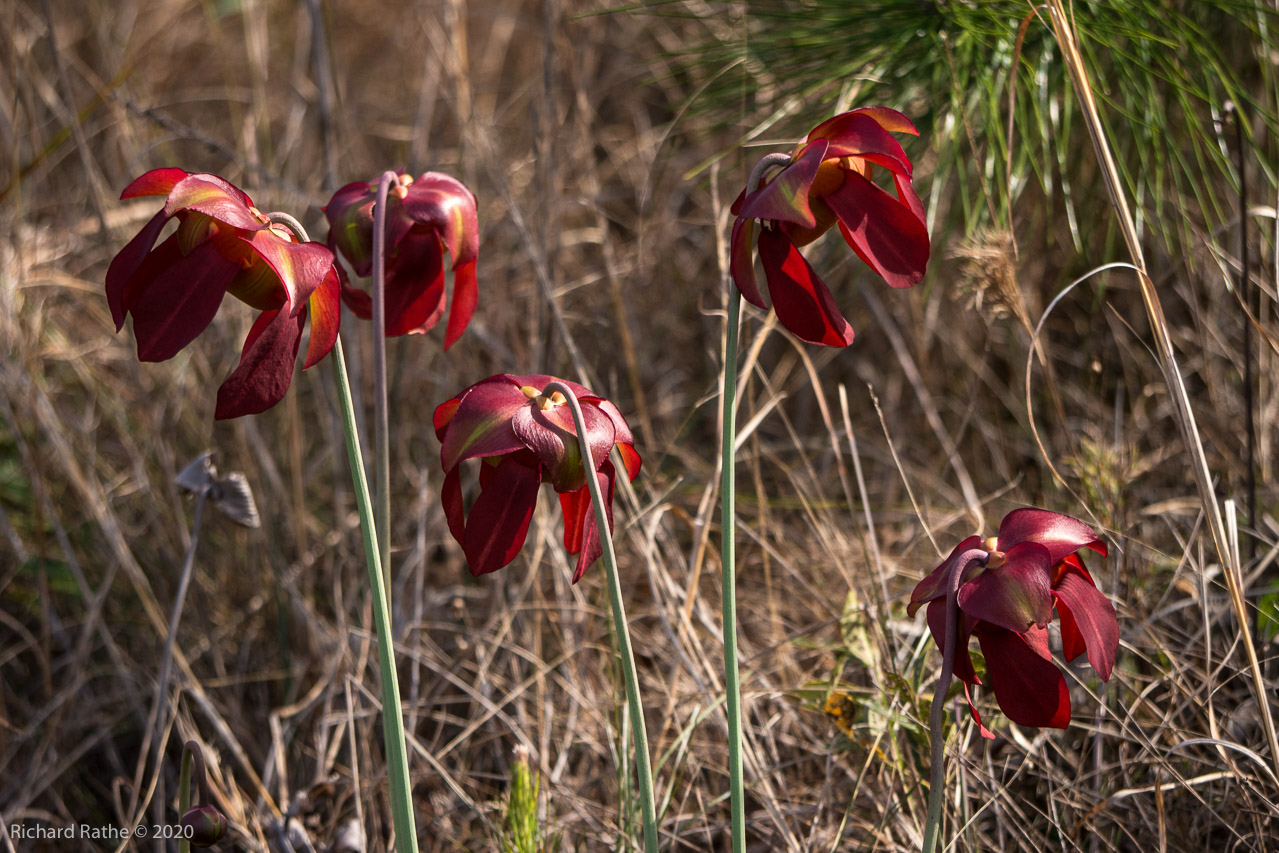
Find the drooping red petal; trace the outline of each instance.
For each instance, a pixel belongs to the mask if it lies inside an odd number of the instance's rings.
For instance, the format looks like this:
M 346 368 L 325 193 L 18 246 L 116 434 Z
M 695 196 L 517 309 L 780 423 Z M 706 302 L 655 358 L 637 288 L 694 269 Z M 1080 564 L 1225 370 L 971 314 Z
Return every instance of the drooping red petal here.
M 927 229 L 926 212 L 922 203 L 913 187 L 913 182 L 909 177 L 893 174 L 894 184 L 900 201 L 905 204 L 920 223 Z
M 354 182 L 339 188 L 323 209 L 330 228 L 328 243 L 335 252 L 340 252 L 358 275 L 369 276 L 372 264 L 372 210 L 376 201 L 376 183 L 372 187 L 366 182 Z M 388 241 L 388 246 L 394 246 L 396 242 Z
M 454 263 L 453 276 L 453 288 L 451 304 L 444 340 L 444 350 L 449 349 L 460 337 L 467 327 L 478 305 L 478 286 L 475 260 L 462 264 Z
M 1036 508 L 1021 508 L 1011 512 L 1001 521 L 998 537 L 1000 548 L 1005 550 L 1012 545 L 1021 542 L 1037 542 L 1048 549 L 1052 563 L 1055 564 L 1081 548 L 1087 547 L 1105 556 L 1107 552 L 1105 543 L 1099 540 L 1094 531 L 1083 522 L 1066 515 Z
M 447 524 L 451 534 L 460 547 L 464 541 L 465 519 L 459 467 L 454 467 L 447 471 L 441 492 L 441 503 L 445 513 Z
M 478 576 L 498 570 L 512 561 L 524 543 L 531 518 L 535 509 L 541 478 L 539 470 L 523 464 L 513 457 L 505 457 L 494 470 L 488 483 L 483 487 L 466 520 L 462 544 L 472 576 Z
M 548 473 L 553 487 L 560 493 L 574 491 L 584 486 L 586 473 L 570 408 L 566 405 L 553 406 L 544 410 L 534 403 L 515 410 L 510 426 L 523 444 L 536 455 L 543 469 Z M 595 469 L 598 470 L 606 460 L 615 440 L 615 430 L 611 419 L 594 405 L 586 404 L 581 407 Z
M 730 271 L 734 282 L 742 297 L 755 306 L 766 310 L 768 306 L 758 286 L 754 269 L 754 240 L 756 229 L 756 220 L 739 217 L 733 223 L 730 240 Z
M 588 487 L 584 486 L 576 491 L 558 494 L 564 525 L 563 543 L 566 551 L 570 554 L 576 555 L 581 551 L 586 519 L 591 510 L 591 500 Z
M 291 383 L 305 318 L 303 313 L 291 316 L 282 308 L 275 311 L 264 312 L 258 317 L 247 336 L 240 363 L 219 389 L 214 419 L 224 419 L 259 413 L 273 406 L 283 398 Z
M 852 111 L 832 118 L 812 131 L 809 136 L 810 143 L 820 139 L 829 140 L 829 147 L 825 154 L 827 158 L 854 156 L 870 160 L 891 170 L 908 176 L 912 174 L 912 165 L 898 141 L 874 118 L 863 111 Z
M 787 329 L 805 342 L 828 346 L 847 346 L 853 341 L 853 330 L 836 305 L 827 287 L 788 238 L 777 229 L 764 229 L 759 236 L 759 251 L 769 286 L 769 290 L 778 318 Z
M 583 491 L 587 492 L 585 501 L 580 501 L 574 508 L 582 515 L 575 523 L 580 531 L 578 550 L 568 549 L 570 553 L 577 553 L 578 557 L 572 581 L 575 584 L 582 578 L 586 571 L 603 553 L 603 543 L 600 536 L 588 490 L 584 486 Z M 605 514 L 610 533 L 614 527 L 612 508 L 614 490 L 615 470 L 611 462 L 607 462 L 596 475 L 604 501 Z
M 445 308 L 445 286 L 440 238 L 432 231 L 416 230 L 402 240 L 387 271 L 385 290 L 385 330 L 387 336 L 426 333 L 437 323 Z
M 957 608 L 957 615 L 959 622 L 954 662 L 953 676 L 967 683 L 974 684 L 982 683 L 976 674 L 969 651 L 969 640 L 976 625 L 976 619 Z M 938 598 L 929 603 L 926 612 L 926 617 L 932 637 L 939 650 L 944 653 L 943 638 L 946 633 L 946 602 L 944 598 Z
M 473 386 L 460 396 L 460 403 L 454 412 L 442 441 L 441 457 L 442 467 L 447 471 L 466 459 L 507 454 L 526 448 L 511 428 L 511 421 L 517 410 L 531 403 L 515 385 L 502 376 L 489 378 Z
M 978 619 L 1017 632 L 1023 632 L 1032 625 L 1045 626 L 1052 616 L 1051 565 L 1048 550 L 1037 543 L 1022 542 L 1005 552 L 1006 563 L 1000 567 L 987 569 L 961 586 L 958 595 L 958 602 L 961 609 Z
M 312 293 L 308 301 L 311 329 L 304 369 L 309 368 L 326 356 L 334 346 L 339 332 L 341 311 L 340 306 L 340 287 L 336 269 L 331 267 L 329 273 L 320 285 Z
M 460 405 L 460 397 L 455 397 L 437 406 L 433 413 L 433 426 L 438 440 L 443 441 L 449 423 Z
M 170 192 L 164 210 L 170 217 L 182 210 L 195 210 L 238 229 L 253 231 L 264 229 L 269 225 L 253 215 L 249 209 L 250 199 L 244 192 L 218 176 L 207 174 L 193 174 L 179 181 Z
M 993 739 L 996 735 L 985 726 L 972 698 L 969 686 L 967 682 L 961 682 L 967 704 L 969 708 L 970 712 L 978 727 L 980 736 L 985 739 Z
M 267 229 L 239 238 L 273 269 L 287 295 L 287 303 L 291 313 L 296 313 L 334 269 L 334 256 L 328 248 L 318 242 L 296 243 L 284 239 L 271 230 Z
M 455 270 L 459 265 L 472 263 L 478 255 L 479 230 L 475 198 L 461 182 L 443 173 L 431 172 L 424 174 L 409 186 L 403 205 L 406 213 L 412 221 L 428 225 L 437 230 L 449 252 Z
M 859 174 L 851 171 L 846 173 L 846 180 L 838 191 L 823 198 L 839 219 L 841 231 L 858 256 L 890 285 L 899 288 L 912 286 L 922 279 L 929 259 L 929 238 L 925 225 L 910 208 Z
M 999 705 L 1005 715 L 1018 724 L 1041 727 L 1066 728 L 1070 720 L 1070 700 L 1066 682 L 1050 658 L 1047 643 L 1047 631 L 1033 628 L 1024 634 L 992 628 L 977 632 L 987 666 L 987 681 L 994 691 Z
M 126 302 L 125 293 L 127 283 L 143 264 L 168 220 L 167 216 L 162 209 L 142 229 L 112 260 L 106 273 L 105 286 L 107 300 L 117 332 L 122 328 L 129 306 Z M 139 181 L 154 173 L 146 173 Z
M 1119 637 L 1116 613 L 1110 601 L 1084 575 L 1069 567 L 1061 575 L 1053 587 L 1062 627 L 1063 653 L 1067 660 L 1072 660 L 1080 654 L 1082 645 L 1087 651 L 1089 663 L 1105 681 L 1109 679 L 1117 652 Z
M 170 359 L 204 330 L 215 316 L 229 284 L 240 269 L 238 265 L 225 260 L 208 242 L 157 274 L 130 306 L 140 360 L 155 362 Z M 134 278 L 139 280 L 149 264 L 144 264 Z
M 137 197 L 168 195 L 174 186 L 190 174 L 179 168 L 170 167 L 151 170 L 137 178 L 127 186 L 120 196 L 121 200 Z
M 371 319 L 372 311 L 371 297 L 368 293 L 352 286 L 343 265 L 335 263 L 334 268 L 338 274 L 341 290 L 342 301 L 355 316 L 365 320 Z
M 907 612 L 912 618 L 923 604 L 945 596 L 947 592 L 947 585 L 950 579 L 954 561 L 964 552 L 979 547 L 982 540 L 976 535 L 967 538 L 958 544 L 941 564 L 917 584 L 912 593 Z
M 828 143 L 823 138 L 805 145 L 789 164 L 764 185 L 746 198 L 741 208 L 741 217 L 759 219 L 791 222 L 806 228 L 813 228 L 818 221 L 809 204 L 809 193 L 822 162 L 827 156 Z

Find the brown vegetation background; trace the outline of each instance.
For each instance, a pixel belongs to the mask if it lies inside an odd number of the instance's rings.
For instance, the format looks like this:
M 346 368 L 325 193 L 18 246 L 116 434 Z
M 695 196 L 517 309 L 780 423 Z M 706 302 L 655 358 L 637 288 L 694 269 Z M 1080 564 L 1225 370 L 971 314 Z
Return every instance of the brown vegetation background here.
M 821 118 L 796 105 L 745 149 L 737 143 L 774 105 L 740 66 L 715 72 L 742 78 L 743 109 L 726 123 L 697 108 L 704 76 L 679 58 L 696 44 L 732 38 L 738 9 L 683 0 L 638 15 L 569 2 L 269 2 L 265 0 L 10 0 L 0 17 L 0 657 L 0 845 L 13 824 L 124 826 L 147 797 L 146 815 L 174 823 L 179 745 L 194 737 L 214 755 L 216 799 L 234 827 L 219 849 L 340 849 L 352 837 L 383 850 L 389 824 L 365 573 L 328 361 L 298 376 L 284 403 L 257 417 L 214 423 L 214 390 L 234 366 L 252 315 L 229 301 L 208 332 L 168 364 L 138 364 L 129 332 L 114 333 L 101 286 L 108 261 L 154 210 L 154 200 L 116 201 L 129 179 L 156 166 L 215 172 L 245 188 L 261 209 L 292 211 L 323 240 L 322 206 L 336 187 L 393 168 L 446 171 L 468 183 L 480 201 L 480 308 L 468 333 L 446 354 L 437 333 L 390 342 L 395 625 L 420 832 L 425 851 L 498 850 L 512 747 L 526 745 L 541 776 L 543 826 L 563 851 L 627 849 L 638 811 L 622 775 L 621 697 L 600 570 L 571 587 L 556 504 L 544 493 L 524 553 L 500 573 L 472 580 L 443 520 L 433 406 L 493 372 L 550 373 L 581 381 L 617 402 L 634 427 L 645 471 L 617 500 L 620 557 L 657 769 L 664 850 L 725 850 L 728 813 L 720 653 L 716 435 L 728 208 L 759 153 L 784 149 Z M 1277 795 L 1229 610 L 1131 275 L 1107 271 L 1070 292 L 1047 319 L 1026 394 L 1030 330 L 1071 275 L 1118 258 L 1103 236 L 1077 254 L 1052 198 L 1026 201 L 1011 233 L 938 234 L 929 277 L 912 291 L 891 291 L 828 238 L 815 255 L 858 334 L 849 350 L 807 349 L 757 311 L 744 324 L 739 570 L 752 851 L 917 850 L 928 779 L 925 715 L 940 658 L 903 606 L 911 588 L 965 534 L 992 535 L 1005 512 L 1026 503 L 1075 514 L 1105 533 L 1112 555 L 1089 565 L 1118 608 L 1123 641 L 1115 677 L 1103 690 L 1089 670 L 1070 666 L 1075 722 L 1066 732 L 1020 730 L 984 704 L 1000 735 L 987 745 L 961 714 L 951 802 L 957 850 L 1273 850 Z M 1157 275 L 1221 496 L 1238 498 L 1244 480 L 1239 306 L 1227 282 L 1235 243 L 1222 222 L 1188 222 L 1200 248 L 1160 260 Z M 258 532 L 206 515 L 177 648 L 164 762 L 138 764 L 193 507 L 172 480 L 189 459 L 210 448 L 221 471 L 244 471 L 263 518 Z M 1273 337 L 1261 360 L 1258 546 L 1246 580 L 1254 592 L 1268 583 L 1277 551 Z M 359 400 L 367 399 L 368 326 L 346 315 L 343 330 Z M 928 138 L 905 144 L 928 187 L 934 155 Z M 1273 335 L 1273 283 L 1266 280 L 1261 328 Z M 955 203 L 948 187 L 935 195 L 939 222 Z

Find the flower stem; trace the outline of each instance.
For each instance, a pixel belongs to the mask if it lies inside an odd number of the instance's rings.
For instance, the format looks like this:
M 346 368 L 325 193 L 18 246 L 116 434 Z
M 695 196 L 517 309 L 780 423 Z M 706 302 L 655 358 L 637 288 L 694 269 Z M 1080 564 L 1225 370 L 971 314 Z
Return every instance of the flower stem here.
M 191 807 L 190 798 L 190 782 L 192 774 L 192 760 L 199 760 L 201 777 L 203 781 L 203 757 L 198 744 L 194 741 L 188 741 L 184 747 L 181 760 L 180 771 L 178 814 L 184 816 Z M 178 853 L 189 853 L 190 847 L 190 841 L 181 835 L 178 840 Z
M 339 393 L 339 406 L 363 538 L 374 608 L 374 619 L 377 633 L 382 692 L 382 711 L 386 758 L 396 847 L 403 853 L 416 853 L 418 848 L 408 769 L 405 732 L 395 664 L 390 612 L 377 532 L 374 525 L 373 512 L 360 445 L 342 340 L 338 334 L 332 350 Z M 303 242 L 310 241 L 306 231 L 294 217 L 281 213 L 268 213 L 268 220 L 287 225 Z M 384 341 L 384 334 L 375 334 L 375 340 Z
M 417 841 L 411 796 L 411 782 L 408 771 L 405 736 L 390 625 L 390 613 L 368 486 L 356 429 L 354 412 L 342 343 L 339 335 L 333 348 L 338 384 L 340 409 L 363 535 L 365 555 L 374 602 L 374 616 L 376 625 L 382 688 L 383 726 L 396 848 L 404 853 L 416 853 Z
M 737 640 L 735 552 L 735 487 L 736 407 L 738 356 L 738 332 L 742 298 L 734 286 L 729 290 L 726 317 L 726 341 L 722 404 L 721 480 L 722 610 L 726 704 L 728 731 L 731 831 L 733 853 L 745 853 L 744 787 L 742 763 L 742 721 Z M 789 164 L 789 154 L 773 153 L 764 156 L 754 167 L 747 182 L 746 195 L 756 192 L 767 168 Z
M 633 735 L 646 853 L 658 853 L 658 837 L 651 763 L 649 755 L 645 722 L 639 694 L 639 686 L 622 595 L 611 530 L 608 524 L 604 499 L 596 475 L 596 461 L 593 457 L 580 404 L 571 388 L 559 382 L 550 382 L 542 392 L 548 396 L 558 390 L 568 400 L 587 473 L 586 479 L 592 502 L 596 526 L 603 546 L 602 554 L 613 617 L 617 635 Z
M 374 432 L 376 505 L 375 510 L 376 528 L 385 583 L 389 595 L 392 586 L 390 554 L 389 427 L 386 363 L 385 275 L 386 237 L 386 211 L 390 184 L 398 179 L 397 173 L 387 170 L 380 175 L 373 215 L 372 249 L 373 253 L 371 302 L 372 306 L 374 402 L 375 411 Z
M 728 298 L 726 345 L 723 391 L 721 466 L 722 611 L 726 702 L 727 708 L 732 849 L 735 853 L 745 853 L 744 786 L 742 764 L 742 726 L 737 639 L 735 549 L 735 469 L 737 368 L 738 330 L 742 298 L 734 288 Z
M 985 561 L 988 552 L 982 549 L 972 549 L 959 556 L 952 564 L 953 569 L 948 584 L 946 598 L 946 617 L 942 668 L 930 710 L 931 767 L 928 814 L 926 820 L 924 841 L 921 853 L 934 853 L 940 834 L 944 796 L 944 745 L 943 725 L 947 693 L 952 679 L 958 642 L 958 615 L 957 594 L 964 575 L 971 564 Z

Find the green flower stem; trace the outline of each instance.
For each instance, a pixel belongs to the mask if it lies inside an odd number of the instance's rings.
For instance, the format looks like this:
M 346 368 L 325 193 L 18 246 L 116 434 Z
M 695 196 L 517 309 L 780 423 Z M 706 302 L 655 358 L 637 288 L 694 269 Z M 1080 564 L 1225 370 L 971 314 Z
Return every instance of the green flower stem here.
M 969 566 L 975 562 L 985 563 L 987 552 L 982 549 L 972 549 L 959 556 L 952 564 L 953 569 L 946 595 L 946 614 L 942 669 L 934 695 L 930 712 L 931 760 L 929 802 L 922 853 L 934 853 L 940 834 L 944 796 L 944 740 L 943 725 L 946 700 L 953 674 L 954 663 L 958 642 L 958 612 L 957 597 L 958 589 Z
M 190 799 L 190 786 L 193 759 L 198 759 L 202 763 L 202 754 L 199 750 L 199 746 L 193 741 L 188 741 L 183 750 L 180 768 L 179 797 L 178 810 L 179 816 L 185 815 L 191 806 Z M 190 841 L 181 836 L 178 840 L 178 853 L 190 853 Z M 201 778 L 203 782 L 203 769 L 201 765 Z
M 382 688 L 383 724 L 396 846 L 397 850 L 413 853 L 418 849 L 412 805 L 405 736 L 390 625 L 390 613 L 368 486 L 356 429 L 354 412 L 342 343 L 339 335 L 333 350 L 336 367 L 340 404 L 348 455 L 357 502 L 371 589 L 373 594 Z
M 742 298 L 734 286 L 729 292 L 726 322 L 726 341 L 723 392 L 721 466 L 722 611 L 726 700 L 728 724 L 729 773 L 732 844 L 733 853 L 745 853 L 744 786 L 742 764 L 742 721 L 737 640 L 735 550 L 735 468 L 738 337 Z M 764 156 L 754 167 L 747 182 L 746 195 L 756 192 L 766 170 L 775 166 L 783 167 L 790 162 L 790 155 L 774 153 Z
M 735 464 L 738 325 L 740 317 L 742 298 L 734 288 L 729 294 L 727 318 L 727 333 L 723 388 L 721 467 L 722 609 L 725 683 L 727 702 L 730 797 L 732 836 L 732 850 L 736 853 L 745 853 L 744 786 L 742 764 L 742 726 L 737 639 L 735 551 Z
M 374 617 L 377 633 L 382 692 L 382 715 L 393 824 L 397 849 L 403 853 L 416 853 L 418 846 L 412 804 L 404 725 L 395 665 L 388 599 L 367 479 L 358 436 L 350 386 L 340 334 L 335 341 L 332 353 L 338 385 L 339 403 L 353 484 L 355 492 L 374 607 Z M 310 239 L 298 221 L 287 214 L 267 213 L 269 220 L 287 225 L 304 241 Z M 380 341 L 384 335 L 375 335 Z
M 386 368 L 385 269 L 386 243 L 386 211 L 390 186 L 399 178 L 394 171 L 385 171 L 379 179 L 373 218 L 372 250 L 373 254 L 371 299 L 372 305 L 374 401 L 375 412 L 374 430 L 376 506 L 375 511 L 377 539 L 380 546 L 380 558 L 388 594 L 392 587 L 390 551 L 389 433 L 388 398 Z
M 566 398 L 571 410 L 587 474 L 586 478 L 603 550 L 602 554 L 613 617 L 617 634 L 634 743 L 646 853 L 658 853 L 658 836 L 652 774 L 643 709 L 640 701 L 638 680 L 626 617 L 611 531 L 608 525 L 604 500 L 595 472 L 597 467 L 591 451 L 581 407 L 572 389 L 559 382 L 550 382 L 542 393 L 548 396 L 558 391 Z

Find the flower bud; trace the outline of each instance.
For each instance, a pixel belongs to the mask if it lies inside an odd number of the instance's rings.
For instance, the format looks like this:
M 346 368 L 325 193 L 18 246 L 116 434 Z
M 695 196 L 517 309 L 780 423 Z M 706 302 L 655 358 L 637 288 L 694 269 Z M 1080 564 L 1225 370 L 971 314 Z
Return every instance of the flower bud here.
M 181 818 L 180 824 L 183 829 L 190 831 L 190 843 L 197 847 L 205 848 L 211 846 L 223 838 L 228 830 L 228 821 L 213 805 L 191 807 Z

